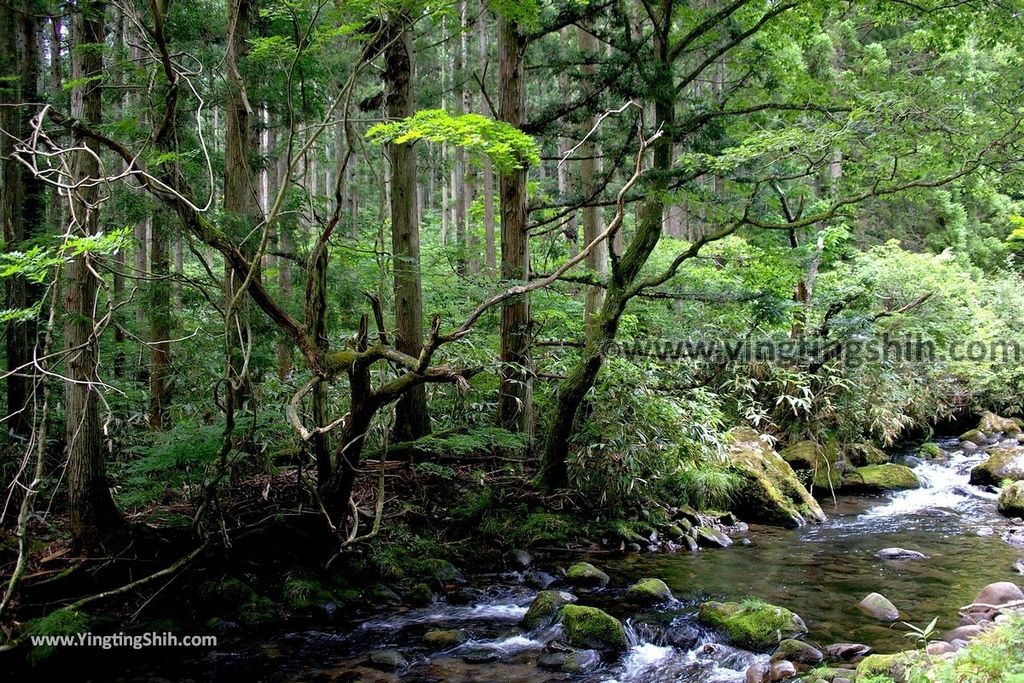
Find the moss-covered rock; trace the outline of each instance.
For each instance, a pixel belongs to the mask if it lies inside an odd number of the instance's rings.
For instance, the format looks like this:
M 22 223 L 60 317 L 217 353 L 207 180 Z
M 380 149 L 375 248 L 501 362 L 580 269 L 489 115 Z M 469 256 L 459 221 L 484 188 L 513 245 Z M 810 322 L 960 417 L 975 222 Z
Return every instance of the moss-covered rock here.
M 407 603 L 413 606 L 420 607 L 426 606 L 432 603 L 433 599 L 433 591 L 429 585 L 421 582 L 413 585 L 405 595 L 405 599 Z
M 920 651 L 907 651 L 899 653 L 885 655 L 879 654 L 870 655 L 859 663 L 856 670 L 856 677 L 858 681 L 866 681 L 873 677 L 881 676 L 890 678 L 896 683 L 906 683 L 909 667 L 925 659 L 928 656 Z
M 919 478 L 909 467 L 891 463 L 857 468 L 843 477 L 843 490 L 848 491 L 870 493 L 905 490 L 919 488 L 921 484 Z
M 608 584 L 610 579 L 606 573 L 598 569 L 591 564 L 586 562 L 579 562 L 569 567 L 566 573 L 565 581 L 572 585 L 586 587 L 604 586 Z
M 977 429 L 987 434 L 1002 433 L 1008 435 L 1015 435 L 1021 432 L 1021 426 L 1018 420 L 999 416 L 991 412 L 987 411 L 983 412 L 978 424 Z
M 421 575 L 436 585 L 460 584 L 465 583 L 465 578 L 459 569 L 458 569 L 450 562 L 446 560 L 433 558 L 426 561 Z
M 943 454 L 941 448 L 935 442 L 927 442 L 920 446 L 917 451 L 918 456 L 927 459 L 936 459 L 942 457 Z
M 541 590 L 531 603 L 521 622 L 522 626 L 529 630 L 546 627 L 555 621 L 559 610 L 565 605 L 575 602 L 576 598 L 570 593 L 563 591 Z
M 807 632 L 805 624 L 799 616 L 787 609 L 755 600 L 738 603 L 706 602 L 699 608 L 698 617 L 700 622 L 715 629 L 732 645 L 758 652 L 767 652 L 776 648 L 780 642 L 786 639 L 797 637 Z
M 647 578 L 640 580 L 628 588 L 625 596 L 627 600 L 635 604 L 646 605 L 656 604 L 672 600 L 673 596 L 671 591 L 665 582 L 660 579 L 654 578 Z
M 779 452 L 781 456 L 803 480 L 807 484 L 811 485 L 817 492 L 827 492 L 833 488 L 838 488 L 841 482 L 842 474 L 846 467 L 838 447 L 834 444 L 827 444 L 821 445 L 811 440 L 804 440 L 792 444 Z
M 567 642 L 575 647 L 618 652 L 627 650 L 628 644 L 625 630 L 621 622 L 598 608 L 570 605 L 563 606 L 561 611 L 563 631 Z
M 848 460 L 855 466 L 867 466 L 887 463 L 890 457 L 881 448 L 869 443 L 857 443 L 848 447 Z
M 987 436 L 978 429 L 972 429 L 960 435 L 959 439 L 963 442 L 969 442 L 979 446 L 983 446 L 987 444 Z
M 1000 513 L 1008 517 L 1024 517 L 1024 481 L 1016 481 L 1003 488 L 1000 493 L 997 506 Z
M 1000 447 L 992 449 L 987 460 L 971 469 L 970 483 L 976 485 L 987 485 L 1000 486 L 1004 480 L 1024 480 L 1024 447 L 1012 447 Z
M 676 540 L 682 539 L 683 537 L 687 535 L 687 531 L 683 529 L 681 525 L 677 524 L 672 524 L 667 527 L 666 532 L 671 539 Z
M 427 647 L 433 649 L 450 649 L 465 642 L 466 637 L 463 631 L 458 629 L 434 629 L 426 632 L 423 637 L 423 644 Z
M 800 482 L 790 465 L 756 432 L 748 427 L 736 427 L 728 433 L 729 442 L 728 455 L 731 469 L 742 477 L 742 483 L 735 497 L 735 510 L 740 517 L 747 520 L 789 527 L 801 526 L 809 522 L 824 522 L 826 518 L 819 505 Z

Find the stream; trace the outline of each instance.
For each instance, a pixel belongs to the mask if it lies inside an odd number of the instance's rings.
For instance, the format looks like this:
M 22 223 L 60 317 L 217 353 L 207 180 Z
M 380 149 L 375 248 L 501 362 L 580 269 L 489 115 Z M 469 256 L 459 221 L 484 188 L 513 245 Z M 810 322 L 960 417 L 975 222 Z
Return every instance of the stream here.
M 426 608 L 394 608 L 359 622 L 272 634 L 259 644 L 241 643 L 232 649 L 228 643 L 190 663 L 179 662 L 185 670 L 175 679 L 271 681 L 602 681 L 743 683 L 747 667 L 765 656 L 731 648 L 693 622 L 697 605 L 708 599 L 740 600 L 752 596 L 795 611 L 806 621 L 812 643 L 863 643 L 882 653 L 912 648 L 904 624 L 881 624 L 863 615 L 856 605 L 870 591 L 884 594 L 901 610 L 901 620 L 920 626 L 939 616 L 939 633 L 957 626 L 957 609 L 969 603 L 980 589 L 991 582 L 1021 579 L 1012 566 L 1024 555 L 1024 537 L 1005 538 L 1011 525 L 995 511 L 994 496 L 967 484 L 970 470 L 985 454 L 961 452 L 956 439 L 939 441 L 950 457 L 935 462 L 911 462 L 925 487 L 886 496 L 842 496 L 822 503 L 830 521 L 796 530 L 750 525 L 749 544 L 697 552 L 542 556 L 535 564 L 551 574 L 583 558 L 612 576 L 608 588 L 576 592 L 582 604 L 598 606 L 624 621 L 631 645 L 625 656 L 583 676 L 549 671 L 537 665 L 547 643 L 559 635 L 558 626 L 527 633 L 517 625 L 537 591 L 523 585 L 519 573 L 500 573 L 471 576 L 467 585 L 476 591 L 469 605 L 451 605 L 439 599 Z M 655 608 L 636 608 L 623 601 L 624 588 L 643 576 L 662 578 L 678 600 Z M 465 630 L 469 640 L 449 650 L 431 653 L 420 644 L 424 632 L 437 628 Z M 411 665 L 395 675 L 366 666 L 367 653 L 384 648 L 398 649 Z M 896 561 L 879 560 L 874 553 L 891 546 L 922 552 L 928 559 Z

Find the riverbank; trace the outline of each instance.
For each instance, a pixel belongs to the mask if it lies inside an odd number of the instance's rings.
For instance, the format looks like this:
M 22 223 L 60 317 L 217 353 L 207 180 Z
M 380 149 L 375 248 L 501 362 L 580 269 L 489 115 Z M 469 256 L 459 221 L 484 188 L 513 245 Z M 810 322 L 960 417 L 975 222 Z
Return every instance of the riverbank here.
M 822 653 L 843 642 L 863 646 L 837 664 L 852 666 L 867 651 L 888 654 L 908 648 L 904 621 L 922 628 L 938 616 L 937 630 L 953 629 L 955 613 L 986 583 L 1021 579 L 1012 569 L 1024 552 L 1010 543 L 1018 526 L 996 511 L 995 495 L 969 483 L 972 471 L 989 456 L 979 449 L 961 449 L 959 439 L 939 440 L 940 458 L 915 460 L 916 447 L 894 454 L 896 460 L 909 463 L 923 488 L 882 494 L 843 494 L 822 503 L 829 521 L 793 529 L 737 522 L 722 514 L 716 519 L 734 523 L 719 528 L 730 536 L 730 547 L 670 548 L 663 536 L 643 538 L 642 552 L 631 551 L 624 538 L 608 537 L 586 547 L 554 548 L 552 540 L 529 553 L 492 549 L 472 561 L 439 559 L 445 548 L 415 536 L 407 546 L 372 545 L 361 558 L 365 566 L 395 566 L 395 573 L 362 585 L 329 581 L 293 570 L 277 575 L 276 586 L 264 576 L 244 572 L 204 578 L 199 593 L 209 619 L 193 628 L 218 634 L 222 641 L 215 650 L 159 662 L 121 658 L 110 671 L 114 680 L 142 680 L 168 670 L 184 681 L 223 676 L 272 681 L 335 678 L 365 680 L 484 680 L 490 674 L 506 680 L 743 681 L 750 666 L 770 661 L 770 653 L 735 646 L 699 619 L 700 606 L 710 601 L 740 603 L 754 597 L 798 614 L 807 628 L 806 641 Z M 569 590 L 581 606 L 598 608 L 623 624 L 629 648 L 623 653 L 603 653 L 586 673 L 571 673 L 556 666 L 562 634 L 558 624 L 529 628 L 520 623 L 540 590 Z M 630 585 L 643 578 L 659 578 L 673 594 L 673 601 L 642 605 L 627 597 Z M 867 594 L 883 593 L 900 611 L 897 621 L 880 621 L 864 614 L 857 605 Z M 584 560 L 608 575 L 607 585 L 575 586 L 565 570 Z M 896 546 L 925 556 L 888 560 L 878 553 Z M 391 549 L 388 557 L 372 556 L 372 547 Z

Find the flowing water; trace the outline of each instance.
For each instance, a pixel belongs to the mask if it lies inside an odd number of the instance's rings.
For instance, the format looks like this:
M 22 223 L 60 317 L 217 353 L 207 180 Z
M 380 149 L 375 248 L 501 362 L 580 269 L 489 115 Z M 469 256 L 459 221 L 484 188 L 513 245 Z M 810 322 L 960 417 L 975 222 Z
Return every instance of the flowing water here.
M 454 606 L 441 601 L 419 610 L 396 608 L 358 623 L 276 634 L 258 644 L 224 648 L 184 668 L 179 679 L 270 681 L 610 681 L 742 683 L 746 668 L 765 656 L 731 648 L 692 621 L 697 604 L 709 598 L 735 600 L 753 596 L 798 612 L 809 626 L 808 640 L 824 645 L 839 642 L 864 643 L 883 653 L 909 648 L 904 625 L 882 625 L 861 614 L 856 605 L 867 593 L 879 591 L 895 603 L 906 622 L 922 625 L 938 616 L 940 630 L 957 626 L 956 611 L 989 582 L 1021 579 L 1012 567 L 1024 554 L 1024 537 L 1009 535 L 1010 523 L 995 512 L 994 496 L 967 484 L 970 468 L 984 457 L 959 451 L 956 440 L 939 443 L 952 454 L 941 462 L 913 463 L 925 487 L 884 497 L 840 497 L 823 505 L 831 521 L 797 530 L 751 526 L 748 545 L 692 553 L 540 557 L 537 564 L 550 572 L 584 558 L 604 569 L 613 579 L 608 589 L 578 593 L 582 603 L 598 606 L 625 620 L 631 647 L 621 659 L 607 662 L 595 673 L 575 676 L 541 669 L 536 662 L 547 644 L 559 636 L 559 626 L 528 633 L 517 625 L 536 591 L 523 587 L 517 574 L 474 576 L 471 584 L 482 589 L 474 605 Z M 622 601 L 623 588 L 642 576 L 663 578 L 678 598 L 674 604 L 639 611 Z M 438 628 L 463 628 L 470 640 L 443 653 L 430 653 L 419 644 L 425 631 Z M 366 654 L 382 648 L 396 648 L 411 662 L 400 674 L 383 673 L 366 665 Z M 874 553 L 891 546 L 925 553 L 927 560 L 881 561 Z

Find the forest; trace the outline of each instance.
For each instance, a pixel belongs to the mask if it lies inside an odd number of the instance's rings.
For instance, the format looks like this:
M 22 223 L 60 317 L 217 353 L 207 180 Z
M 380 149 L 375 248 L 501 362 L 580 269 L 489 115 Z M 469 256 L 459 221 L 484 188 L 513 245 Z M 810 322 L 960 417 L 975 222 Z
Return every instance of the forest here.
M 198 681 L 606 681 L 938 683 L 1024 681 L 1024 0 L 0 0 L 0 280 L 3 286 L 0 412 L 0 670 L 12 680 Z

